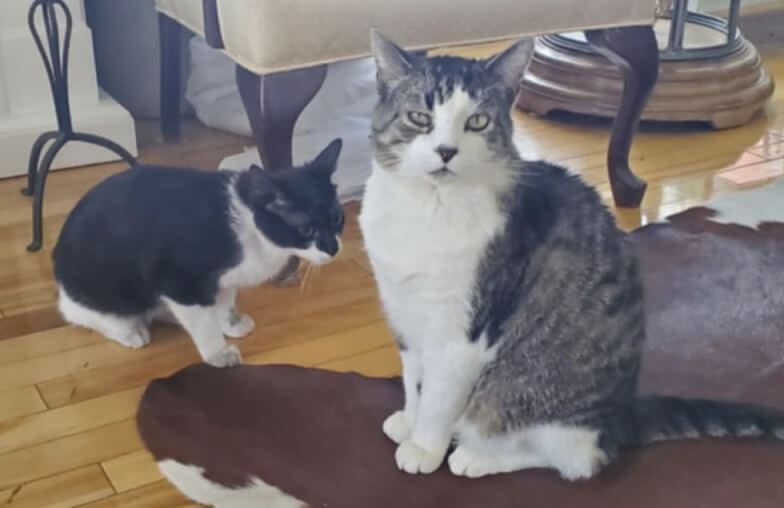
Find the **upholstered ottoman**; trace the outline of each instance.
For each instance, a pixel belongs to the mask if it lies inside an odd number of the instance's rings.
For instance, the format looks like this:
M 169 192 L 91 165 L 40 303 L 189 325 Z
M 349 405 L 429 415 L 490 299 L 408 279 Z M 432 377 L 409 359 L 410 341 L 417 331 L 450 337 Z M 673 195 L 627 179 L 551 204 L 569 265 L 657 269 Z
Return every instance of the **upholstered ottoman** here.
M 319 89 L 324 79 L 328 63 L 370 55 L 369 29 L 373 26 L 408 49 L 424 49 L 511 39 L 547 33 L 585 31 L 590 43 L 623 69 L 625 84 L 618 117 L 612 134 L 608 163 L 613 192 L 618 206 L 637 206 L 645 192 L 645 184 L 628 169 L 628 156 L 632 137 L 658 73 L 658 54 L 653 29 L 656 0 L 484 0 L 401 0 L 389 2 L 358 0 L 320 1 L 316 0 L 155 0 L 160 15 L 162 66 L 162 127 L 166 138 L 173 139 L 178 135 L 179 101 L 179 30 L 182 25 L 204 37 L 212 47 L 221 49 L 237 63 L 236 78 L 264 166 L 285 167 L 291 164 L 292 133 L 297 117 Z
M 138 414 L 139 432 L 163 471 L 183 493 L 200 502 L 222 508 L 259 507 L 398 508 L 781 508 L 784 504 L 784 442 L 716 440 L 670 442 L 624 453 L 619 462 L 591 480 L 573 483 L 563 480 L 553 471 L 531 470 L 473 480 L 455 477 L 444 467 L 433 475 L 414 476 L 398 471 L 394 459 L 395 445 L 384 436 L 380 427 L 385 417 L 402 406 L 403 394 L 399 379 L 380 379 L 288 366 L 241 366 L 225 370 L 198 364 L 151 383 L 144 394 Z M 641 382 L 644 392 L 759 402 L 784 409 L 784 223 L 768 224 L 758 230 L 731 224 L 709 222 L 710 210 L 693 209 L 668 224 L 650 224 L 630 236 L 640 251 L 645 285 L 648 339 Z

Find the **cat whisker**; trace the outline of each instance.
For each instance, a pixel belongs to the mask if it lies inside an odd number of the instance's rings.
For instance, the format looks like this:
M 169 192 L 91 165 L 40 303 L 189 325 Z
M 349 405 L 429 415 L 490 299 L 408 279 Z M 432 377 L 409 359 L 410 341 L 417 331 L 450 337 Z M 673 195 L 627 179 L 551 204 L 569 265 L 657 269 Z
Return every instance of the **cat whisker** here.
M 312 273 L 314 268 L 314 265 L 304 260 L 300 265 L 300 272 L 301 270 L 300 279 L 300 293 L 302 293 L 306 290 Z

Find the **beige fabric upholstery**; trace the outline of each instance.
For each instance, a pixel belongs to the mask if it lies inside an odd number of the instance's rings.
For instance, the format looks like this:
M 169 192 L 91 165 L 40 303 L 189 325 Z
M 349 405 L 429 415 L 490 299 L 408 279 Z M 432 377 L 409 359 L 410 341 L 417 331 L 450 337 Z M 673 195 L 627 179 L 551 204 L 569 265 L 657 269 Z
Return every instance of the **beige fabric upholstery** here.
M 260 74 L 367 56 L 370 52 L 369 29 L 375 27 L 408 49 L 417 49 L 492 41 L 528 35 L 620 26 L 653 24 L 657 0 L 398 0 L 386 1 L 364 0 L 217 0 L 218 16 L 226 53 L 234 60 L 248 69 Z M 200 35 L 205 35 L 201 0 L 156 0 L 157 9 Z

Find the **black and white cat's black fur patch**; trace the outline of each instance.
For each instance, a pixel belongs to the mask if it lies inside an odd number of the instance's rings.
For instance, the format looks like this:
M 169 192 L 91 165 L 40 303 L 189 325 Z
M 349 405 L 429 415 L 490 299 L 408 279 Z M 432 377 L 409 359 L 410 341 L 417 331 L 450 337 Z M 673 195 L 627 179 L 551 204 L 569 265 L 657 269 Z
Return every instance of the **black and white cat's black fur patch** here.
M 193 339 L 203 360 L 218 367 L 240 363 L 240 349 L 227 343 L 224 336 L 243 337 L 255 327 L 252 318 L 235 311 L 236 290 L 266 282 L 283 270 L 293 255 L 315 264 L 327 263 L 339 252 L 344 216 L 332 179 L 343 142 L 336 138 L 311 162 L 298 167 L 265 171 L 255 166 L 240 172 L 221 172 L 169 167 L 137 167 L 109 177 L 94 187 L 79 201 L 66 220 L 53 253 L 54 273 L 59 294 L 58 307 L 66 321 L 98 332 L 126 346 L 138 349 L 150 341 L 148 326 L 154 318 L 180 323 Z
M 511 112 L 523 73 L 534 49 L 531 40 L 520 41 L 489 60 L 473 60 L 447 56 L 428 58 L 407 52 L 376 32 L 371 37 L 377 68 L 379 98 L 372 121 L 373 171 L 367 183 L 359 222 L 385 313 L 400 345 L 406 405 L 383 422 L 383 430 L 398 446 L 395 457 L 399 469 L 412 473 L 431 473 L 441 465 L 451 445 L 456 445 L 447 462 L 454 475 L 475 477 L 530 468 L 554 468 L 567 479 L 589 478 L 615 458 L 622 447 L 684 437 L 727 436 L 784 438 L 784 415 L 774 410 L 750 405 L 659 397 L 637 397 L 637 381 L 645 332 L 642 285 L 635 253 L 595 191 L 565 169 L 545 162 L 523 160 L 514 145 Z

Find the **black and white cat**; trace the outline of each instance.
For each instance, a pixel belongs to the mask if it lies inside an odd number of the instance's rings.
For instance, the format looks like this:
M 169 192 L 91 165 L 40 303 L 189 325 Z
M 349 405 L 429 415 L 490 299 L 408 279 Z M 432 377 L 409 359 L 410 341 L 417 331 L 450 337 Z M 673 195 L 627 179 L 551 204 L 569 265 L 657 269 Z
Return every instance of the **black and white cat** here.
M 372 43 L 378 68 L 379 101 L 373 116 L 373 170 L 366 186 L 359 223 L 388 321 L 399 342 L 405 394 L 405 407 L 386 418 L 382 429 L 398 446 L 395 457 L 399 468 L 410 473 L 431 473 L 441 465 L 451 445 L 456 445 L 447 462 L 455 475 L 475 477 L 539 467 L 556 469 L 566 479 L 589 478 L 617 457 L 621 448 L 672 439 L 727 436 L 784 439 L 784 413 L 753 405 L 637 395 L 637 383 L 645 331 L 642 284 L 635 254 L 595 191 L 563 168 L 541 161 L 523 161 L 514 145 L 511 113 L 522 75 L 533 52 L 532 41 L 521 41 L 487 61 L 444 56 L 428 58 L 407 52 L 375 32 Z
M 206 171 L 167 167 L 136 167 L 112 176 L 95 186 L 79 201 L 66 220 L 53 253 L 54 273 L 59 293 L 58 308 L 67 321 L 96 331 L 126 347 L 139 348 L 151 341 L 148 326 L 154 318 L 180 323 L 191 336 L 203 360 L 215 366 L 230 366 L 242 361 L 238 347 L 227 344 L 224 336 L 243 337 L 255 327 L 252 318 L 235 310 L 236 290 L 266 282 L 286 268 L 293 255 L 315 264 L 328 263 L 338 252 L 345 217 L 332 180 L 343 142 L 336 138 L 314 160 L 299 167 L 267 171 L 255 166 L 246 171 Z

